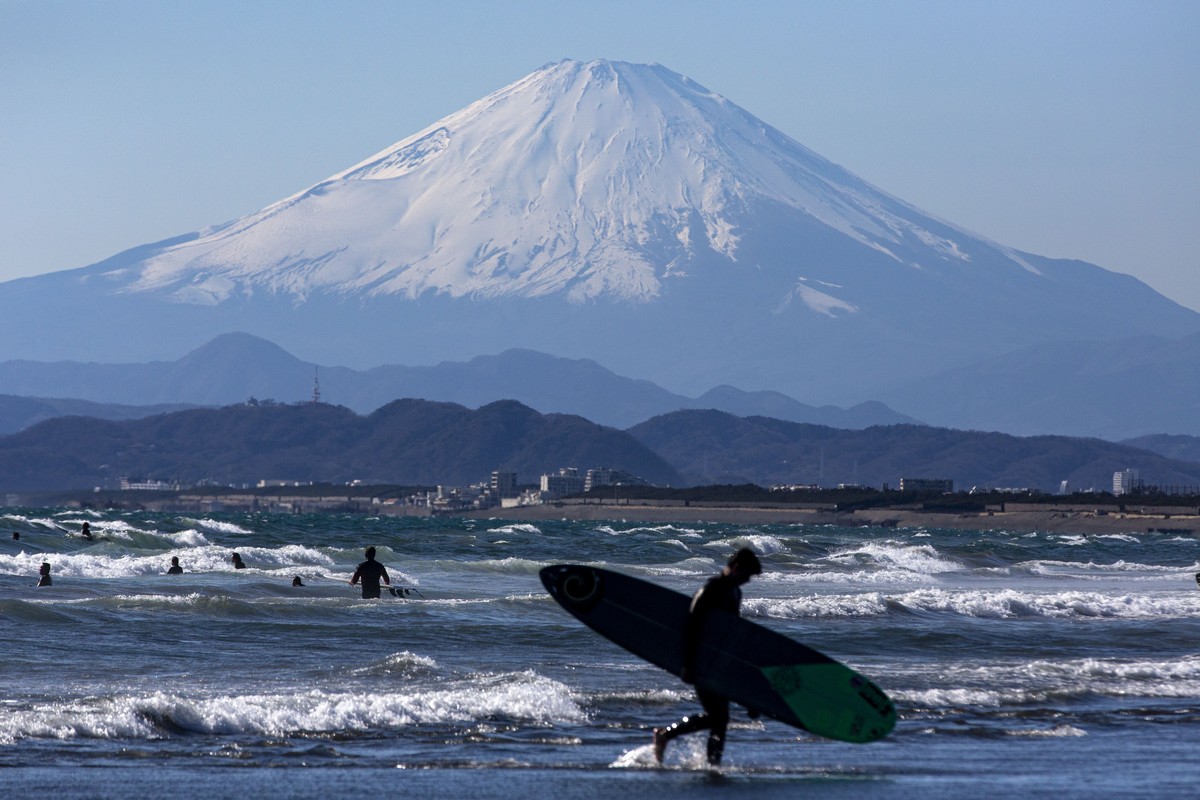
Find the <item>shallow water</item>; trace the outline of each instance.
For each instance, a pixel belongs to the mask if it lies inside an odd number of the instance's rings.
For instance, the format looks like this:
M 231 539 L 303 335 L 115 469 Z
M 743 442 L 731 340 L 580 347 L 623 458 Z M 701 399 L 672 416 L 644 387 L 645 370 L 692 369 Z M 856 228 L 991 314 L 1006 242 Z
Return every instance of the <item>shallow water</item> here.
M 481 520 L 372 518 L 348 515 L 181 515 L 10 509 L 0 519 L 0 675 L 0 780 L 9 792 L 53 791 L 73 797 L 154 797 L 170 784 L 198 796 L 314 796 L 346 791 L 417 792 L 421 797 L 676 796 L 963 797 L 986 791 L 1040 797 L 1192 795 L 1200 776 L 1200 595 L 1192 575 L 1200 568 L 1200 541 L 1168 534 L 1113 536 L 804 527 L 567 522 L 524 524 Z M 662 768 L 652 764 L 649 730 L 697 709 L 688 687 L 603 640 L 565 613 L 542 590 L 536 571 L 551 562 L 582 562 L 624 571 L 690 593 L 743 544 L 759 552 L 767 572 L 746 587 L 743 614 L 819 649 L 874 678 L 896 701 L 901 721 L 888 740 L 865 746 L 828 741 L 735 711 L 723 768 L 705 768 L 702 737 L 676 740 Z M 364 601 L 346 582 L 369 543 L 409 597 Z M 52 587 L 33 588 L 41 561 L 52 563 Z M 165 576 L 171 555 L 179 557 L 186 574 Z M 89 543 L 76 535 L 86 519 L 98 539 Z M 234 571 L 228 557 L 236 549 L 250 568 Z

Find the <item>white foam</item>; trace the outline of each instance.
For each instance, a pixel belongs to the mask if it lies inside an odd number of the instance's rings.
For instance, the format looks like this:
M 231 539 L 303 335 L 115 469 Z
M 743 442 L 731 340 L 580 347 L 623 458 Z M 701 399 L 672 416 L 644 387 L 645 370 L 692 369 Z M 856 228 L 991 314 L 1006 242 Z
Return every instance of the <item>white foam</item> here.
M 1075 726 L 1064 724 L 1059 724 L 1050 729 L 1020 729 L 1007 732 L 1007 735 L 1019 737 L 1045 737 L 1049 738 L 1070 737 L 1079 737 L 1088 736 L 1087 732 Z
M 1059 618 L 1086 617 L 1139 618 L 1172 617 L 1200 613 L 1200 595 L 1172 593 L 1159 595 L 1145 594 L 1131 594 L 1115 595 L 1096 592 L 1066 592 L 1032 593 L 1009 589 L 993 590 L 951 591 L 940 589 L 922 589 L 895 597 L 895 601 L 911 609 L 930 612 L 945 612 L 989 619 L 1031 617 Z
M 489 533 L 510 535 L 513 534 L 528 534 L 539 535 L 543 532 L 537 526 L 526 523 L 516 523 L 508 525 L 504 525 L 500 527 L 487 529 Z
M 0 555 L 0 573 L 23 575 L 36 575 L 43 560 L 52 564 L 52 577 L 123 578 L 166 573 L 171 556 L 178 556 L 186 573 L 233 571 L 229 548 L 207 545 L 169 549 L 152 555 L 114 554 L 104 551 L 102 543 L 94 547 L 67 553 L 21 553 L 13 555 Z M 333 566 L 333 560 L 317 550 L 299 545 L 286 545 L 279 548 L 239 548 L 239 552 L 252 570 Z M 199 534 L 193 533 L 180 535 L 186 541 Z
M 587 718 L 568 686 L 529 671 L 443 682 L 436 687 L 374 694 L 354 694 L 314 690 L 287 694 L 279 693 L 197 697 L 163 692 L 98 699 L 84 699 L 9 709 L 0 720 L 0 744 L 11 744 L 25 738 L 115 738 L 166 739 L 174 729 L 219 735 L 250 734 L 273 736 L 394 729 L 411 725 L 473 722 L 508 717 L 534 724 L 583 723 Z
M 831 553 L 825 560 L 837 564 L 850 566 L 865 565 L 893 567 L 906 571 L 923 575 L 933 575 L 964 570 L 964 565 L 944 557 L 930 544 L 915 545 L 893 541 L 866 542 Z
M 784 619 L 866 617 L 882 615 L 887 611 L 887 600 L 879 593 L 865 593 L 867 594 L 826 596 L 816 595 L 784 599 L 745 598 L 741 606 L 745 615 Z
M 786 545 L 779 537 L 752 531 L 746 531 L 731 537 L 706 543 L 705 547 L 721 549 L 731 555 L 733 551 L 744 547 L 748 547 L 760 555 L 770 555 L 786 550 Z
M 231 522 L 204 518 L 196 520 L 189 519 L 185 521 L 205 529 L 215 532 L 233 534 L 253 534 L 254 531 Z
M 1141 660 L 1088 658 L 1059 660 L 1043 659 L 1027 662 L 976 663 L 938 666 L 934 675 L 932 668 L 892 669 L 890 693 L 896 701 L 909 706 L 936 708 L 959 708 L 969 706 L 995 707 L 1036 703 L 1061 703 L 1063 698 L 1095 696 L 1122 698 L 1130 697 L 1191 698 L 1200 693 L 1200 655 L 1168 660 Z M 936 683 L 936 687 L 912 689 L 897 688 L 907 682 Z

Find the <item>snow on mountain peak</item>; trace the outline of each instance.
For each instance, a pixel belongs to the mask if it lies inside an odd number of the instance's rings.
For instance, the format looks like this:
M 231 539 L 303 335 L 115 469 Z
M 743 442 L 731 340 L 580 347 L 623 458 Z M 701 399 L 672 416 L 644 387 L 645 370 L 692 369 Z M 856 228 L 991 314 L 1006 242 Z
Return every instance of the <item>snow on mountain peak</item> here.
M 965 264 L 970 259 L 948 225 L 927 226 L 928 218 L 798 144 L 724 98 L 661 66 L 566 60 L 546 66 L 305 191 L 164 251 L 146 262 L 128 291 L 165 291 L 181 302 L 215 304 L 237 294 L 260 291 L 303 298 L 313 293 L 417 296 L 429 291 L 457 296 L 543 296 L 562 292 L 576 302 L 603 297 L 631 301 L 652 301 L 702 247 L 734 262 L 752 206 L 764 201 L 789 208 L 902 263 L 922 267 L 921 257 Z M 853 311 L 854 306 L 800 282 L 795 295 L 822 314 Z

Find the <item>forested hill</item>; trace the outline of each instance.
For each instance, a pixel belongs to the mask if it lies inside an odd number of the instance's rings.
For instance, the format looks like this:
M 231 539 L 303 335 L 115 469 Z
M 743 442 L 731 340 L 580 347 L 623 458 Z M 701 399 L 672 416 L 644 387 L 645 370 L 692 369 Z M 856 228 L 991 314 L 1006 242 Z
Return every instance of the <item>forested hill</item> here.
M 0 440 L 0 491 L 19 491 L 113 486 L 120 476 L 239 485 L 265 479 L 308 481 L 460 485 L 486 480 L 497 469 L 515 471 L 522 482 L 536 482 L 540 474 L 569 466 L 584 469 L 601 466 L 623 469 L 655 483 L 679 483 L 679 476 L 668 464 L 624 431 L 603 427 L 576 416 L 540 413 L 513 401 L 499 401 L 473 411 L 457 404 L 399 399 L 364 417 L 342 407 L 323 404 L 251 404 L 191 410 L 120 422 L 83 417 L 56 418 Z
M 1111 490 L 1113 472 L 1136 468 L 1145 483 L 1160 486 L 1200 486 L 1200 463 L 1170 458 L 1139 448 L 1096 439 L 1055 436 L 1020 437 L 1004 434 L 909 425 L 876 426 L 861 430 L 845 430 L 760 417 L 737 417 L 720 411 L 681 411 L 657 417 L 628 429 L 643 444 L 666 459 L 682 474 L 685 484 L 750 483 L 768 485 L 788 483 L 833 486 L 844 483 L 897 488 L 900 477 L 953 479 L 956 489 L 979 487 L 1028 488 L 1055 492 L 1065 479 L 1072 490 Z

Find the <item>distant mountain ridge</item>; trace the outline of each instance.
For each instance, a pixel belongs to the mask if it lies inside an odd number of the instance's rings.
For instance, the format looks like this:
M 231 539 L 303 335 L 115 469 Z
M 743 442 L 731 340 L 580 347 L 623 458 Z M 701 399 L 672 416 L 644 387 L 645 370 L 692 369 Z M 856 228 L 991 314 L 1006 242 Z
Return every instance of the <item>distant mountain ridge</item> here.
M 1200 463 L 1168 458 L 1148 450 L 1096 440 L 1046 436 L 1028 438 L 909 425 L 878 426 L 860 430 L 845 430 L 707 410 L 685 410 L 659 416 L 625 431 L 597 425 L 575 415 L 542 414 L 513 401 L 500 401 L 473 411 L 457 404 L 400 399 L 362 417 L 343 407 L 321 404 L 245 403 L 233 406 L 188 410 L 125 422 L 72 416 L 52 419 L 0 439 L 0 492 L 114 487 L 121 476 L 239 485 L 270 479 L 341 483 L 353 481 L 407 485 L 464 484 L 485 480 L 494 469 L 514 470 L 525 483 L 562 467 L 622 469 L 664 486 L 742 483 L 897 486 L 902 478 L 947 478 L 960 490 L 975 487 L 1056 491 L 1064 479 L 1073 490 L 1111 490 L 1113 472 L 1135 468 L 1146 483 L 1159 486 L 1200 488 Z
M 1156 434 L 1200 435 L 1200 333 L 1184 337 L 1144 336 L 1116 341 L 1072 341 L 1034 345 L 966 367 L 951 370 L 881 392 L 881 398 L 892 407 L 911 412 L 919 408 L 923 420 L 954 428 L 983 428 L 1021 435 L 1052 434 L 1100 437 L 1115 441 Z
M 494 469 L 516 471 L 521 481 L 536 482 L 540 474 L 568 467 L 616 466 L 656 483 L 679 483 L 677 472 L 628 434 L 569 415 L 543 415 L 512 401 L 493 403 L 473 411 L 455 404 L 400 399 L 362 418 L 346 408 L 324 404 L 245 404 L 215 409 L 198 409 L 121 422 L 72 417 L 52 419 L 17 434 L 0 437 L 0 491 L 114 487 L 121 476 L 190 481 L 210 480 L 229 485 L 252 484 L 260 479 L 414 485 L 462 485 L 487 480 Z
M 981 488 L 1030 489 L 1054 493 L 1065 479 L 1072 490 L 1112 490 L 1112 473 L 1130 468 L 1139 470 L 1142 481 L 1159 486 L 1186 486 L 1200 489 L 1200 463 L 1169 458 L 1148 450 L 1100 440 L 1058 436 L 1016 437 L 1011 435 L 907 425 L 873 427 L 862 430 L 842 430 L 757 417 L 742 418 L 716 411 L 682 411 L 660 416 L 629 429 L 637 439 L 671 463 L 688 484 L 736 483 L 837 485 L 844 483 L 897 488 L 901 477 L 951 479 L 958 490 Z
M 0 395 L 0 435 L 17 432 L 48 419 L 66 416 L 78 416 L 109 420 L 126 420 L 183 410 L 193 407 L 189 404 L 128 405 L 96 403 L 84 400 L 57 398 L 23 397 L 8 395 Z
M 131 365 L 82 364 L 73 362 L 42 363 L 26 361 L 0 362 L 0 393 L 82 397 L 95 402 L 128 404 L 185 403 L 196 405 L 224 405 L 241 402 L 251 397 L 292 402 L 309 398 L 318 379 L 325 400 L 366 414 L 401 397 L 453 402 L 473 408 L 512 398 L 544 413 L 574 413 L 603 425 L 624 428 L 658 415 L 683 408 L 712 407 L 742 415 L 761 414 L 797 421 L 851 427 L 916 421 L 875 402 L 848 409 L 808 406 L 777 392 L 745 392 L 728 386 L 718 387 L 696 399 L 674 394 L 648 381 L 621 377 L 591 360 L 558 358 L 531 351 L 513 350 L 493 356 L 481 356 L 464 363 L 448 362 L 429 367 L 381 366 L 362 371 L 341 367 L 323 367 L 301 361 L 274 344 L 247 334 L 224 334 L 176 361 Z
M 1122 444 L 1157 453 L 1171 459 L 1185 461 L 1200 462 L 1200 437 L 1181 435 L 1166 435 L 1159 434 L 1137 437 L 1127 440 Z

